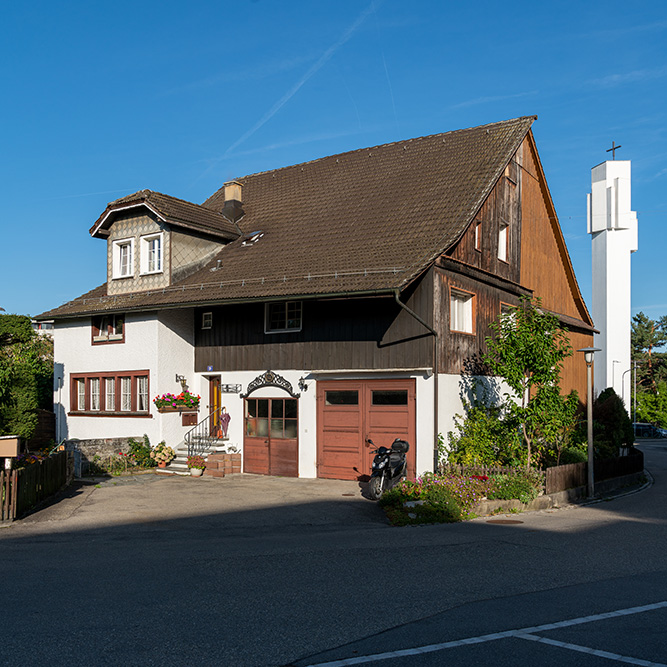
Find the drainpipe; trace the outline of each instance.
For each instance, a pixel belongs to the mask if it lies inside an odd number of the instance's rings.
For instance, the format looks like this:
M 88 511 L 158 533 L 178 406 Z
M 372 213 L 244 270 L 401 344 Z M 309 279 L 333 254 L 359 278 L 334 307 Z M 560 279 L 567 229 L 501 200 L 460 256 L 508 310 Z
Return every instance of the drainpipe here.
M 433 457 L 433 471 L 436 472 L 438 468 L 438 434 L 439 432 L 438 411 L 438 342 L 439 336 L 437 331 L 432 327 L 416 313 L 400 300 L 399 295 L 399 290 L 394 290 L 394 299 L 398 305 L 427 329 L 433 335 L 433 353 L 432 351 L 433 363 L 434 391 L 434 434 Z

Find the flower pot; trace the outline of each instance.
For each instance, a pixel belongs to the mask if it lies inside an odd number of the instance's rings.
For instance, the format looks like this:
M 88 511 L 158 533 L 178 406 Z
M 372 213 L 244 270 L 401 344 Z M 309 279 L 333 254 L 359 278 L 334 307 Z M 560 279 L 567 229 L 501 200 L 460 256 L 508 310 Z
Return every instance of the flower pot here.
M 158 463 L 158 467 L 161 468 L 166 468 L 167 464 L 166 462 L 162 461 Z
M 203 471 L 201 468 L 191 468 L 190 471 L 191 476 L 197 477 L 202 475 Z

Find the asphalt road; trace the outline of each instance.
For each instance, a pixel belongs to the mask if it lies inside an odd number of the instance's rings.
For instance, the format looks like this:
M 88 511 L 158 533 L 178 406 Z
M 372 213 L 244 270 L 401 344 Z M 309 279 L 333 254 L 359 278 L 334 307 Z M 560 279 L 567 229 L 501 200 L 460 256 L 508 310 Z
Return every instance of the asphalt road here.
M 52 507 L 0 531 L 0 665 L 308 665 L 312 664 L 433 665 L 611 665 L 623 656 L 625 664 L 667 664 L 667 440 L 642 444 L 654 484 L 638 493 L 587 506 L 512 515 L 517 524 L 489 523 L 486 518 L 455 525 L 390 528 L 375 505 L 361 497 L 354 483 L 243 477 L 207 481 L 139 479 L 117 480 L 78 490 Z

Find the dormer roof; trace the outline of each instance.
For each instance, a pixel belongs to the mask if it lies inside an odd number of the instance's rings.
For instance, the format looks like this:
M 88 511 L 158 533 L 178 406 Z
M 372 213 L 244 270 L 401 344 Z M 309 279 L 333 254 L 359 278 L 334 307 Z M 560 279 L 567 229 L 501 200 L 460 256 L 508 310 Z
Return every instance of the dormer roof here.
M 239 235 L 235 226 L 218 211 L 165 194 L 145 189 L 110 202 L 102 214 L 91 228 L 89 233 L 94 237 L 106 238 L 108 234 L 108 229 L 118 214 L 139 208 L 149 209 L 159 219 L 173 227 L 185 228 L 194 232 L 230 240 L 236 239 Z

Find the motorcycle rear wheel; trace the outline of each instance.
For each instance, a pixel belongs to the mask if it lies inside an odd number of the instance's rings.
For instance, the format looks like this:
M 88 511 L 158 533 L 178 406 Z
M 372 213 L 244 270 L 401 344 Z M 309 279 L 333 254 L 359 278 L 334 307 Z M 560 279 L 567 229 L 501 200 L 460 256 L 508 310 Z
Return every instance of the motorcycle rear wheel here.
M 370 497 L 374 500 L 378 500 L 381 496 L 383 492 L 384 488 L 384 476 L 382 475 L 371 477 L 369 484 L 369 491 Z

